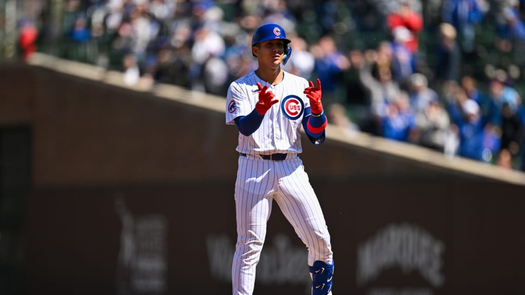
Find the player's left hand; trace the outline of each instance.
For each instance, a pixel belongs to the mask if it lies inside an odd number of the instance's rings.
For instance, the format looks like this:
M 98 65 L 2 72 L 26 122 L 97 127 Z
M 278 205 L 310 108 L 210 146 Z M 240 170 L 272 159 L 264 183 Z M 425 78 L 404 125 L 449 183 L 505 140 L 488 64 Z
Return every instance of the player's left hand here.
M 321 82 L 319 78 L 318 78 L 316 82 L 317 82 L 317 86 L 314 86 L 313 82 L 309 80 L 309 87 L 305 88 L 304 93 L 309 98 L 310 102 L 311 110 L 313 114 L 318 114 L 322 113 L 323 109 L 323 107 L 321 101 L 322 92 L 321 87 Z

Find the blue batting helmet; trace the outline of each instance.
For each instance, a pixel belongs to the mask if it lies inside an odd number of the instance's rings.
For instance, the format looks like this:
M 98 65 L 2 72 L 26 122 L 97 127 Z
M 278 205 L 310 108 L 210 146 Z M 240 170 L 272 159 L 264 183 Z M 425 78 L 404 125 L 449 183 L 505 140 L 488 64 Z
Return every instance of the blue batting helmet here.
M 287 40 L 285 31 L 280 25 L 269 23 L 270 24 L 265 24 L 258 27 L 255 32 L 252 38 L 252 46 L 253 46 L 259 43 L 271 40 L 277 40 L 275 39 L 283 40 L 285 44 L 285 57 L 282 64 L 286 64 L 292 52 L 292 48 L 288 44 L 292 41 L 288 39 Z
M 255 32 L 252 39 L 252 46 L 257 44 L 263 42 L 276 39 L 280 39 L 285 41 L 285 43 L 292 42 L 286 38 L 286 34 L 284 29 L 280 26 L 276 24 L 270 24 L 265 24 L 258 27 Z

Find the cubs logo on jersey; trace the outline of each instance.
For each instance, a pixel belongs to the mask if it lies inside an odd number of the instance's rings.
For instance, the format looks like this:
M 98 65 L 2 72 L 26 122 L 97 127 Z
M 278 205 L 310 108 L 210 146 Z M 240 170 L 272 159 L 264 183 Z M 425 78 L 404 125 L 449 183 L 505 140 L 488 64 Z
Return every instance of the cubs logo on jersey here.
M 291 120 L 295 120 L 299 119 L 302 115 L 304 111 L 304 103 L 301 98 L 295 95 L 289 95 L 284 98 L 281 105 L 281 108 L 286 117 L 290 119 Z
M 234 113 L 235 112 L 237 108 L 236 104 L 234 100 L 231 100 L 228 106 L 228 110 L 230 113 Z

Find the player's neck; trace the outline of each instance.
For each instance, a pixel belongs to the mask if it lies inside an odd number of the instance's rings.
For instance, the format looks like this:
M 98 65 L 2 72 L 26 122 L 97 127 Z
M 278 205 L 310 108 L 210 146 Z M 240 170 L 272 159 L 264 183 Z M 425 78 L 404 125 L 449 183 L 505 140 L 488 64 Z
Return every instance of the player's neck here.
M 280 67 L 273 69 L 267 69 L 267 70 L 259 68 L 255 71 L 255 74 L 262 80 L 272 85 L 275 85 L 281 82 L 283 78 L 283 72 L 282 70 Z

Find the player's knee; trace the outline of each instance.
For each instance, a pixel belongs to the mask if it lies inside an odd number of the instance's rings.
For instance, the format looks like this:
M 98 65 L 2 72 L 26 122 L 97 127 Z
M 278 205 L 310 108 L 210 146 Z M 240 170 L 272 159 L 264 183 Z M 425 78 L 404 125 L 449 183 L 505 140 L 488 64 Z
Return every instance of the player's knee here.
M 325 295 L 330 294 L 332 287 L 332 280 L 334 268 L 334 264 L 328 264 L 324 262 L 320 261 L 315 261 L 313 265 L 314 266 L 310 266 L 310 272 L 312 275 L 313 286 L 312 287 L 312 295 Z
M 252 255 L 257 254 L 261 252 L 264 244 L 264 239 L 260 237 L 249 231 L 239 236 L 236 247 L 240 250 L 240 249 L 244 249 L 244 250 L 240 252 L 244 252 L 243 255 L 251 256 Z

